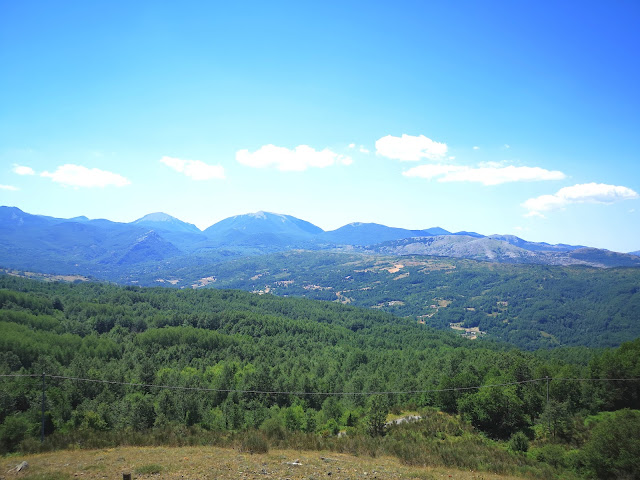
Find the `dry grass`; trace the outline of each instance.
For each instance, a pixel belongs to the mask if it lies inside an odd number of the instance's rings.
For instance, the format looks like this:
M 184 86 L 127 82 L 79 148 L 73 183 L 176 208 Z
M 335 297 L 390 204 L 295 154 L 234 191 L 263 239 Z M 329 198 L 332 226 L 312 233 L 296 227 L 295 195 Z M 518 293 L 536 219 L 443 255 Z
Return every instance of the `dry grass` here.
M 12 276 L 20 277 L 25 278 L 40 279 L 46 281 L 58 281 L 73 282 L 78 280 L 81 281 L 90 281 L 90 279 L 86 277 L 79 275 L 61 275 L 40 273 L 24 271 L 13 270 L 7 269 L 0 269 L 0 273 L 5 273 Z
M 200 480 L 213 479 L 304 479 L 308 480 L 326 478 L 342 480 L 351 479 L 415 479 L 514 480 L 522 477 L 504 476 L 483 472 L 474 472 L 443 468 L 415 467 L 401 465 L 397 459 L 389 457 L 355 457 L 347 454 L 288 450 L 273 450 L 268 453 L 251 455 L 233 449 L 213 447 L 121 447 L 99 450 L 70 450 L 31 455 L 0 458 L 0 479 L 12 479 L 19 478 L 25 480 L 48 479 L 80 479 L 87 480 L 120 479 L 123 473 L 131 473 L 134 479 Z M 8 471 L 24 460 L 30 464 L 26 471 L 17 474 Z M 134 473 L 146 470 L 150 464 L 162 471 L 158 473 Z

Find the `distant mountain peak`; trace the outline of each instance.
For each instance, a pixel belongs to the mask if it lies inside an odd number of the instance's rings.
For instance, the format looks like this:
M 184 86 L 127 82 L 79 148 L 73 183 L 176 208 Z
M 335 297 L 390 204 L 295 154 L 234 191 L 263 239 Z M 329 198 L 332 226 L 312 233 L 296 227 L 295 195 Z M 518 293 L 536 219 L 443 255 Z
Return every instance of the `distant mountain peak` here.
M 426 230 L 410 230 L 401 228 L 391 227 L 375 223 L 352 222 L 333 231 L 325 232 L 320 236 L 322 240 L 341 245 L 354 245 L 361 246 L 378 244 L 387 241 L 396 240 L 413 237 L 420 237 L 443 233 L 450 233 L 445 230 L 438 228 Z
M 432 227 L 424 230 L 422 231 L 431 235 L 449 235 L 452 233 L 438 226 L 436 227 Z M 468 232 L 459 232 L 462 234 L 466 234 Z
M 146 222 L 169 222 L 180 221 L 180 220 L 172 216 L 162 212 L 154 212 L 156 213 L 151 213 L 144 216 L 136 220 L 132 223 L 136 224 Z
M 12 206 L 2 206 L 0 209 L 3 211 L 14 213 L 26 214 L 25 213 L 25 212 L 20 209 L 20 208 Z
M 186 232 L 199 233 L 201 232 L 195 225 L 188 223 L 162 212 L 156 212 L 154 213 L 148 214 L 130 223 L 133 223 L 131 224 L 149 227 L 170 230 L 178 230 Z
M 578 246 L 563 244 L 557 244 L 553 245 L 545 242 L 530 242 L 514 235 L 507 234 L 503 235 L 494 234 L 489 236 L 490 238 L 503 241 L 515 246 L 531 251 L 548 251 L 565 252 L 572 251 L 585 247 L 577 245 Z
M 263 235 L 274 235 L 278 237 L 277 241 L 287 243 L 294 239 L 309 238 L 324 231 L 320 228 L 308 222 L 292 216 L 263 211 L 233 216 L 220 221 L 206 229 L 205 233 L 211 237 L 229 239 L 234 238 L 242 242 L 257 243 L 268 241 L 271 237 Z
M 16 207 L 0 206 L 0 266 L 36 270 L 50 267 L 75 272 L 79 269 L 99 271 L 109 265 L 123 275 L 130 275 L 124 266 L 184 256 L 175 262 L 189 265 L 203 258 L 221 259 L 299 249 L 317 250 L 334 249 L 371 254 L 398 255 L 435 255 L 514 263 L 537 263 L 551 265 L 575 265 L 640 267 L 640 251 L 624 254 L 580 246 L 527 241 L 514 235 L 482 235 L 472 232 L 451 233 L 439 227 L 417 230 L 391 227 L 371 222 L 354 222 L 327 233 L 317 226 L 293 216 L 262 211 L 229 217 L 201 231 L 195 226 L 162 212 L 151 213 L 128 224 L 98 219 L 89 220 L 84 216 L 65 219 L 26 213 Z M 203 255 L 196 259 L 192 254 Z
M 283 222 L 287 222 L 287 218 L 292 218 L 292 217 L 282 214 L 272 212 L 262 211 L 263 210 L 253 213 L 249 213 L 244 215 L 240 215 L 236 216 L 236 218 L 245 216 L 243 217 L 251 218 L 259 220 L 278 219 Z

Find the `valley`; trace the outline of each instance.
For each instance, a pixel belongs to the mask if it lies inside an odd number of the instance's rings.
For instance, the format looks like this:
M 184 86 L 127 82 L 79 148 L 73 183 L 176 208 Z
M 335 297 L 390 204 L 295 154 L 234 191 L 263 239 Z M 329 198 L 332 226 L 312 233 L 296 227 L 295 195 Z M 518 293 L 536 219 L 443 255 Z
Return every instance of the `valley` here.
M 1 2 L 0 28 L 0 480 L 203 480 L 207 479 L 350 480 L 640 480 L 640 67 L 640 2 L 417 2 L 129 2 L 63 2 Z
M 640 269 L 628 268 L 601 269 L 585 267 L 568 267 L 490 263 L 463 259 L 414 256 L 397 257 L 393 256 L 295 251 L 237 259 L 216 265 L 176 270 L 176 277 L 168 277 L 179 286 L 191 287 L 203 278 L 215 278 L 214 288 L 234 288 L 261 294 L 267 293 L 282 296 L 296 296 L 382 310 L 439 329 L 448 329 L 453 324 L 465 329 L 479 329 L 491 337 L 506 341 L 525 349 L 550 348 L 561 346 L 581 346 L 598 347 L 613 346 L 640 336 L 640 324 L 637 320 L 637 313 L 640 309 Z
M 468 470 L 511 478 L 591 478 L 616 454 L 601 452 L 612 431 L 621 450 L 636 452 L 633 432 L 640 428 L 640 353 L 640 268 L 635 268 L 636 256 L 576 247 L 535 245 L 523 250 L 521 239 L 499 239 L 467 234 L 396 238 L 407 233 L 379 226 L 348 225 L 351 244 L 326 244 L 328 235 L 297 219 L 263 213 L 230 218 L 212 235 L 158 214 L 132 225 L 83 219 L 61 220 L 5 211 L 1 240 L 0 313 L 0 452 L 36 452 L 73 448 L 113 449 L 160 444 L 178 449 L 195 443 L 223 449 L 208 452 L 226 460 L 240 452 L 278 456 L 280 451 L 344 453 L 402 463 L 386 474 L 429 478 L 447 469 L 464 479 Z M 173 461 L 134 466 L 141 474 L 185 475 Z M 617 458 L 612 472 L 630 472 L 637 452 Z M 402 417 L 405 412 L 419 413 L 419 421 L 389 426 L 387 420 Z M 396 237 L 374 245 L 364 245 L 368 232 Z M 34 456 L 34 479 L 49 472 Z M 60 478 L 69 478 L 78 468 L 56 468 Z M 579 259 L 579 264 L 557 265 L 559 258 Z M 309 453 L 304 462 L 319 465 L 316 454 Z M 265 458 L 271 473 L 284 471 Z M 481 241 L 482 256 L 469 244 Z M 42 424 L 45 442 L 36 440 Z M 41 411 L 41 387 L 45 397 L 44 415 Z M 343 470 L 356 474 L 345 459 Z M 447 245 L 438 255 L 429 249 Z M 328 474 L 315 466 L 311 474 Z M 205 472 L 191 465 L 187 472 Z M 243 475 L 256 470 L 242 466 Z M 97 470 L 110 468 L 98 461 Z
M 611 347 L 639 336 L 640 257 L 579 246 L 534 243 L 512 236 L 486 236 L 471 232 L 450 233 L 440 228 L 410 230 L 356 222 L 329 232 L 294 217 L 263 212 L 231 217 L 203 230 L 165 214 L 151 214 L 128 224 L 79 217 L 67 220 L 28 214 L 12 207 L 0 207 L 0 267 L 17 272 L 34 272 L 59 278 L 107 281 L 128 285 L 198 289 L 205 288 L 233 288 L 261 294 L 303 297 L 385 311 L 436 329 L 455 329 L 469 339 L 494 338 L 528 350 L 566 346 Z

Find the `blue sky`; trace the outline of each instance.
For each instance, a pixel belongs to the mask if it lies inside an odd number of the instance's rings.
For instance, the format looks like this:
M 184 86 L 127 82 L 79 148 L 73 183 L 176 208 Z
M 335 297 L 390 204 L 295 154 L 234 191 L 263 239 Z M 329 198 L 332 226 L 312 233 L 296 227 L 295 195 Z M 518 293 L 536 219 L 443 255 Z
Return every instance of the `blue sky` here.
M 293 215 L 329 230 L 356 220 L 409 228 L 441 228 L 517 235 L 529 240 L 591 245 L 619 251 L 640 250 L 640 62 L 640 5 L 636 2 L 244 2 L 57 2 L 0 0 L 0 203 L 35 213 L 61 217 L 79 216 L 129 221 L 159 210 L 204 228 L 228 216 L 264 210 Z

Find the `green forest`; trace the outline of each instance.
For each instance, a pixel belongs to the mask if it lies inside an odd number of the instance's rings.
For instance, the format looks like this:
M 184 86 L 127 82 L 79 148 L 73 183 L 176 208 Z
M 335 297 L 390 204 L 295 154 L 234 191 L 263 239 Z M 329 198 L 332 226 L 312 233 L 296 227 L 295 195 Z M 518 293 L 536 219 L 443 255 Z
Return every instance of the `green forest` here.
M 640 462 L 640 338 L 613 348 L 566 347 L 525 351 L 489 338 L 473 341 L 376 309 L 365 309 L 326 301 L 253 294 L 236 290 L 123 287 L 102 283 L 43 282 L 3 274 L 0 281 L 0 453 L 123 444 L 184 443 L 238 444 L 250 452 L 282 445 L 298 448 L 325 448 L 360 454 L 391 454 L 410 464 L 446 464 L 491 471 L 517 473 L 539 478 L 638 478 Z M 388 427 L 384 421 L 402 416 L 415 411 L 421 421 Z M 44 443 L 40 444 L 43 373 L 45 385 Z M 518 290 L 506 300 L 517 309 Z M 576 298 L 569 282 L 567 298 Z
M 214 265 L 203 265 L 180 269 L 168 278 L 180 286 L 214 288 L 231 288 L 332 301 L 339 301 L 362 307 L 379 309 L 400 316 L 418 319 L 435 328 L 447 330 L 452 322 L 465 327 L 477 327 L 490 337 L 511 343 L 524 350 L 565 346 L 613 347 L 640 336 L 640 268 L 600 268 L 510 264 L 448 258 L 419 256 L 393 257 L 299 251 L 243 258 Z

